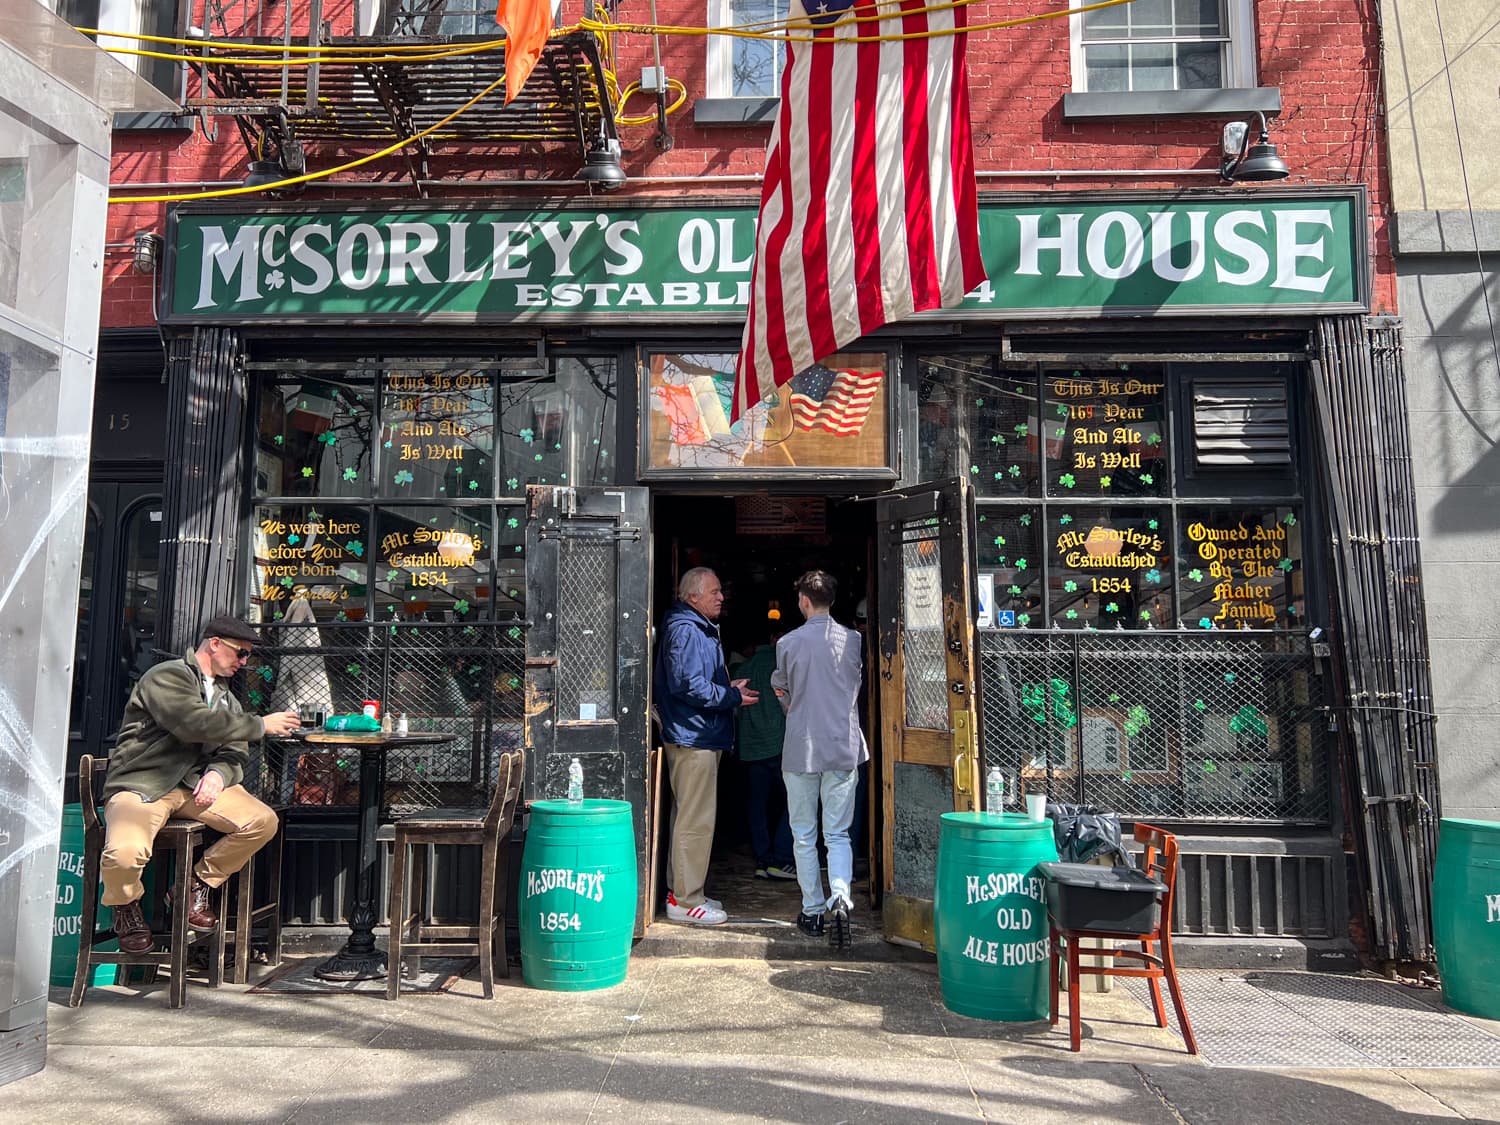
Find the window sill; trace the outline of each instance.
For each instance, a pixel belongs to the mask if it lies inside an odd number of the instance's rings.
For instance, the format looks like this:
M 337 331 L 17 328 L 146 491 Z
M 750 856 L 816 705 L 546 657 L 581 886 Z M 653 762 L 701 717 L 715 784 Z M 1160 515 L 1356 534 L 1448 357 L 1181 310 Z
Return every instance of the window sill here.
M 1101 93 L 1066 93 L 1063 99 L 1063 119 L 1070 120 L 1145 117 L 1188 116 L 1231 117 L 1261 112 L 1270 116 L 1280 113 L 1282 106 L 1279 87 L 1259 87 L 1212 90 L 1164 91 L 1140 91 Z
M 112 130 L 119 132 L 160 131 L 180 131 L 191 132 L 194 127 L 194 117 L 177 115 L 168 113 L 136 112 L 132 113 L 115 113 L 113 120 Z
M 694 104 L 694 124 L 698 126 L 716 127 L 769 125 L 774 122 L 779 105 L 780 98 L 742 97 L 725 98 L 700 98 Z

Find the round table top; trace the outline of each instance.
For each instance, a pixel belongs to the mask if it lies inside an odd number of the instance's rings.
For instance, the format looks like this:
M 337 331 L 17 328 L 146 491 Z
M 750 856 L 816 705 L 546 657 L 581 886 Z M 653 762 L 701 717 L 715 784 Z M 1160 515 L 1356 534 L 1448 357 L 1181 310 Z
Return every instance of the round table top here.
M 454 732 L 413 732 L 406 734 L 380 731 L 372 732 L 350 732 L 316 729 L 304 731 L 300 730 L 282 737 L 287 740 L 295 740 L 315 744 L 347 746 L 401 746 L 438 744 L 455 740 L 460 736 Z

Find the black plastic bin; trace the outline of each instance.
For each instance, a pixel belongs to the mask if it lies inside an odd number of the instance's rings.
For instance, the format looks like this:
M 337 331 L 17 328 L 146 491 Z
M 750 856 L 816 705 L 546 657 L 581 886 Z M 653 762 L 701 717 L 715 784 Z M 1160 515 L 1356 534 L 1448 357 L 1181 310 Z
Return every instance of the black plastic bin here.
M 1048 913 L 1059 930 L 1094 930 L 1143 935 L 1153 932 L 1160 922 L 1161 901 L 1167 889 L 1164 884 L 1133 868 L 1062 862 L 1042 862 L 1038 866 L 1044 878 Z

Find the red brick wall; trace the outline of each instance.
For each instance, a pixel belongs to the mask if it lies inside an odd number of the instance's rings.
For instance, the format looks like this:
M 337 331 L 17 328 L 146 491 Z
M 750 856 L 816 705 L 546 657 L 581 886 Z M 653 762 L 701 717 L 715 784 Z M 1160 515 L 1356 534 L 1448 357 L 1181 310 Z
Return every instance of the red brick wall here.
M 1067 21 L 1051 20 L 1016 28 L 974 32 L 969 45 L 971 100 L 981 189 L 1035 190 L 1218 186 L 1217 176 L 1173 174 L 1216 167 L 1222 118 L 1179 118 L 1068 122 L 1062 119 L 1062 97 L 1071 85 Z M 1279 186 L 1366 184 L 1370 192 L 1375 311 L 1395 311 L 1395 285 L 1385 215 L 1388 187 L 1380 115 L 1379 46 L 1373 0 L 1260 0 L 1257 7 L 1259 83 L 1280 88 L 1284 108 L 1271 133 L 1293 175 Z M 686 193 L 758 194 L 756 182 L 722 178 L 760 175 L 770 128 L 698 128 L 692 123 L 692 100 L 705 94 L 705 38 L 667 35 L 660 43 L 667 74 L 686 83 L 690 97 L 668 123 L 675 147 L 662 153 L 654 146 L 655 125 L 621 127 L 629 185 L 609 198 L 616 202 Z M 194 191 L 198 183 L 242 180 L 248 155 L 231 119 L 220 119 L 216 143 L 201 133 L 116 134 L 112 178 L 118 193 L 129 184 L 172 183 Z M 435 154 L 433 175 L 502 178 L 572 175 L 577 153 L 544 156 L 472 149 Z M 129 248 L 117 245 L 107 256 L 102 324 L 109 328 L 153 323 L 148 280 L 131 271 Z M 164 204 L 116 204 L 110 212 L 110 243 L 126 243 L 138 229 L 164 230 Z M 308 202 L 345 198 L 366 203 L 386 197 L 414 199 L 411 185 L 398 186 L 406 164 L 398 158 L 375 164 L 370 178 L 397 181 L 394 192 L 307 190 Z M 971 24 L 989 23 L 1035 14 L 1056 5 L 1057 0 L 988 0 L 969 8 Z M 617 38 L 617 69 L 622 87 L 651 65 L 651 40 L 623 34 Z M 658 17 L 664 25 L 701 26 L 705 5 L 699 0 L 658 0 Z M 362 154 L 309 146 L 309 169 L 328 167 Z M 520 203 L 537 195 L 533 189 L 489 188 L 486 197 Z M 645 21 L 649 12 L 643 0 L 622 0 L 619 19 Z M 338 35 L 351 26 L 348 4 L 326 11 Z M 627 104 L 628 113 L 645 114 L 652 99 L 638 94 Z M 1113 176 L 1109 170 L 1161 169 L 1160 176 Z M 577 12 L 577 0 L 565 0 L 565 16 Z M 1099 173 L 1080 177 L 1055 174 L 1075 170 Z M 662 181 L 661 177 L 704 177 L 689 181 Z

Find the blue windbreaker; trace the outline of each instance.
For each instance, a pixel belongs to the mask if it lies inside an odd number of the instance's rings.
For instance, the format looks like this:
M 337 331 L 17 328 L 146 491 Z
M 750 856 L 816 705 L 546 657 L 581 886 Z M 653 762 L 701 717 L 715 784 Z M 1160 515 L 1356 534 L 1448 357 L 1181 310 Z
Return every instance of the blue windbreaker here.
M 731 750 L 734 738 L 734 710 L 741 704 L 738 690 L 731 688 L 718 628 L 687 604 L 678 600 L 664 618 L 657 639 L 653 695 L 665 742 L 702 749 Z

